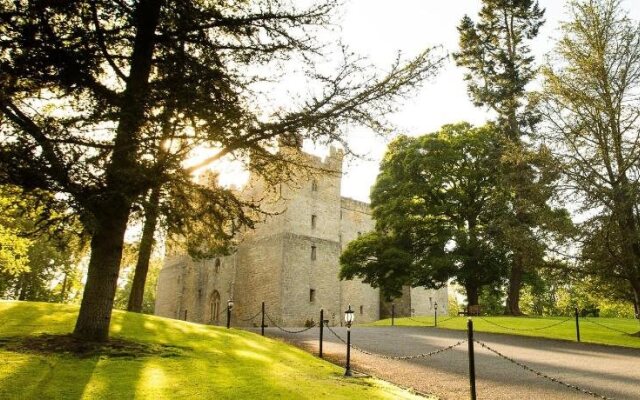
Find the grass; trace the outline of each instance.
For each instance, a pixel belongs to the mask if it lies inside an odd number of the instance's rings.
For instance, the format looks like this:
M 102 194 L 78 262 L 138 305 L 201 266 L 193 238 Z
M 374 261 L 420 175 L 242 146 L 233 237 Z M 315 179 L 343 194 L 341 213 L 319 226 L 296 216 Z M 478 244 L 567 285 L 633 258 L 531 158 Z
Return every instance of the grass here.
M 474 331 L 517 335 L 576 341 L 575 319 L 564 317 L 518 317 L 496 316 L 484 316 L 480 317 L 473 317 Z M 621 346 L 635 348 L 640 348 L 640 337 L 631 335 L 640 331 L 640 325 L 636 319 L 606 318 L 580 318 L 580 330 L 581 342 Z M 438 327 L 447 329 L 460 330 L 467 330 L 467 317 L 449 317 L 443 316 L 438 318 Z M 434 317 L 414 317 L 412 318 L 395 318 L 395 326 L 434 326 Z M 367 326 L 391 326 L 391 319 L 377 321 Z M 564 320 L 568 321 L 559 323 Z
M 343 378 L 343 369 L 281 342 L 240 330 L 215 327 L 119 311 L 112 313 L 111 336 L 121 341 L 134 341 L 150 348 L 170 348 L 176 351 L 162 351 L 137 355 L 125 353 L 116 356 L 108 353 L 79 356 L 68 353 L 48 353 L 25 350 L 17 351 L 6 343 L 51 337 L 46 335 L 68 334 L 72 330 L 78 310 L 76 306 L 55 304 L 0 301 L 0 348 L 0 399 L 204 399 L 314 399 L 319 398 L 342 399 L 418 399 L 416 395 L 385 382 L 371 378 Z

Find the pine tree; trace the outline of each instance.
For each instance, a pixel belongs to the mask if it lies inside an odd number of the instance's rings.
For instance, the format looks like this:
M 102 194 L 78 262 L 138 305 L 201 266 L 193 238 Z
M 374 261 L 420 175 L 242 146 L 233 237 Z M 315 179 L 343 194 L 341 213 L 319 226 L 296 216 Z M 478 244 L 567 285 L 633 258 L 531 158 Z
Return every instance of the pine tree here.
M 249 222 L 244 205 L 230 191 L 218 187 L 210 189 L 194 185 L 183 163 L 191 150 L 198 145 L 219 150 L 208 159 L 230 155 L 267 175 L 278 176 L 289 160 L 277 158 L 277 138 L 299 134 L 314 140 L 344 142 L 344 127 L 351 122 L 382 130 L 389 127 L 384 116 L 394 109 L 393 105 L 436 71 L 440 61 L 429 49 L 407 62 L 397 61 L 386 75 L 374 74 L 346 49 L 328 54 L 327 45 L 318 42 L 319 31 L 331 25 L 338 1 L 324 0 L 302 10 L 289 0 L 244 0 L 217 2 L 194 0 L 142 0 L 133 2 L 106 0 L 16 2 L 0 0 L 0 138 L 0 182 L 57 193 L 77 212 L 91 238 L 91 255 L 84 293 L 74 335 L 83 340 L 107 340 L 127 222 L 136 202 L 153 188 L 167 185 L 171 191 L 211 199 L 217 229 L 228 236 Z M 257 107 L 265 94 L 261 89 L 287 72 L 293 63 L 307 75 L 307 95 L 267 110 Z M 331 71 L 321 67 L 331 55 L 340 62 Z M 159 164 L 157 154 L 168 147 L 170 156 Z
M 546 247 L 544 237 L 566 224 L 566 213 L 551 208 L 548 203 L 553 194 L 553 187 L 558 175 L 553 166 L 549 151 L 543 146 L 536 148 L 532 145 L 536 138 L 536 125 L 539 121 L 539 117 L 530 101 L 527 86 L 535 78 L 537 70 L 529 44 L 537 36 L 544 21 L 544 10 L 534 0 L 483 0 L 483 6 L 475 23 L 468 15 L 463 18 L 458 28 L 460 35 L 460 51 L 453 56 L 458 65 L 467 69 L 465 76 L 470 97 L 477 106 L 486 107 L 495 113 L 505 143 L 502 158 L 502 185 L 510 189 L 512 196 L 508 201 L 513 212 L 511 218 L 504 221 L 503 233 L 511 251 L 506 314 L 520 315 L 519 303 L 520 291 L 526 275 L 542 265 Z

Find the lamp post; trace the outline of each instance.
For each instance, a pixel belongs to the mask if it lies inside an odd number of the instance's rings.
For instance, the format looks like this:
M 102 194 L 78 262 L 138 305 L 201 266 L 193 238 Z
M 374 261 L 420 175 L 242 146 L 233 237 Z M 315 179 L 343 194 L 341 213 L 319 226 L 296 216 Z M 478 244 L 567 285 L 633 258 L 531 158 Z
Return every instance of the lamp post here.
M 347 346 L 346 365 L 346 369 L 344 375 L 349 377 L 353 375 L 352 374 L 350 364 L 350 350 L 351 346 L 350 341 L 351 333 L 350 329 L 352 324 L 354 320 L 354 312 L 351 308 L 351 305 L 349 304 L 348 308 L 345 312 L 345 321 L 347 328 Z
M 437 313 L 438 305 L 436 301 L 434 304 L 434 326 L 437 327 Z
M 231 309 L 232 309 L 234 304 L 233 301 L 234 300 L 229 299 L 227 303 L 227 329 L 231 328 L 230 327 L 231 317 Z

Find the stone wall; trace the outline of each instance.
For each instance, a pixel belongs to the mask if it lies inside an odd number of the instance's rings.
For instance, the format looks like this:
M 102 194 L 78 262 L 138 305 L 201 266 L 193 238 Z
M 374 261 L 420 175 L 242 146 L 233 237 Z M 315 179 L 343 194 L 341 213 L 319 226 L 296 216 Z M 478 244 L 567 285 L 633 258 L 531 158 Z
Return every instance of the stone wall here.
M 308 321 L 318 322 L 320 309 L 325 309 L 325 319 L 329 319 L 331 325 L 342 325 L 344 310 L 351 304 L 356 316 L 356 323 L 370 322 L 381 318 L 380 291 L 358 280 L 339 281 L 339 257 L 344 247 L 352 240 L 374 228 L 369 204 L 341 197 L 342 151 L 333 149 L 325 160 L 302 153 L 304 161 L 316 170 L 302 173 L 296 182 L 268 189 L 259 178 L 252 176 L 242 195 L 248 199 L 261 200 L 263 208 L 273 214 L 267 217 L 252 230 L 244 232 L 234 255 L 203 261 L 194 261 L 178 251 L 171 251 L 159 276 L 156 302 L 156 314 L 170 317 L 211 324 L 225 324 L 227 299 L 235 300 L 231 323 L 235 326 L 260 326 L 260 317 L 249 319 L 261 310 L 261 303 L 265 302 L 267 314 L 280 326 L 302 326 Z M 412 294 L 409 290 L 403 300 L 410 315 Z M 415 297 L 424 303 L 426 294 L 417 291 Z

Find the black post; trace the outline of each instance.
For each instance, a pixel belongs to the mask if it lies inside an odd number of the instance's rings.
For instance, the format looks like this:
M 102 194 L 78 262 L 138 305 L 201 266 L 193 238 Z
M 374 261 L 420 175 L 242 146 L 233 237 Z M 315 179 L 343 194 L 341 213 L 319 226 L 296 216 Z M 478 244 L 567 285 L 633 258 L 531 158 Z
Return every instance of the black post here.
M 230 327 L 231 317 L 231 308 L 228 304 L 227 309 L 227 329 L 231 328 Z
M 576 307 L 575 310 L 575 316 L 576 330 L 576 334 L 577 342 L 580 342 L 580 333 L 579 320 L 579 316 L 578 307 Z
M 470 388 L 471 400 L 476 400 L 475 368 L 474 348 L 473 333 L 473 321 L 469 317 L 467 327 L 468 325 L 468 348 L 469 364 L 469 368 Z
M 434 326 L 437 327 L 437 306 L 434 311 Z
M 395 324 L 395 304 L 392 304 L 391 319 L 391 325 L 394 326 Z
M 350 365 L 350 347 L 351 349 L 350 340 L 351 334 L 350 327 L 348 327 L 347 330 L 347 348 L 346 361 L 346 365 L 345 376 L 350 377 L 352 376 L 352 373 Z
M 261 309 L 262 313 L 261 326 L 261 335 L 264 336 L 265 320 L 265 302 L 262 302 Z
M 323 328 L 324 324 L 323 309 L 321 309 L 320 312 L 320 322 L 319 341 L 319 357 L 322 358 L 323 356 Z

